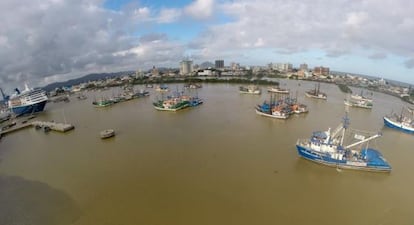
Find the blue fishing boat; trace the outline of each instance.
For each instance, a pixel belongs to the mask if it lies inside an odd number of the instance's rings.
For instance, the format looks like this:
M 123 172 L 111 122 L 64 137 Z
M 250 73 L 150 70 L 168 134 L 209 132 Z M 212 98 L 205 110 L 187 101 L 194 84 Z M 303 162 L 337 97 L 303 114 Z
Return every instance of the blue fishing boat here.
M 203 100 L 196 96 L 192 97 L 194 96 L 190 96 L 188 99 L 189 103 L 190 108 L 191 107 L 195 107 L 200 105 L 203 104 Z
M 355 130 L 348 128 L 349 124 L 349 120 L 347 116 L 345 116 L 341 125 L 338 126 L 332 133 L 330 129 L 326 131 L 321 131 L 313 132 L 312 136 L 308 139 L 299 139 L 296 144 L 298 154 L 302 157 L 311 161 L 325 165 L 339 168 L 359 170 L 383 172 L 391 172 L 391 166 L 382 155 L 379 151 L 368 147 L 368 142 L 381 136 L 381 134 L 377 133 L 372 135 L 364 134 Z M 352 140 L 345 140 L 345 137 L 351 137 Z M 346 145 L 343 143 L 349 143 Z
M 383 117 L 384 123 L 387 127 L 393 128 L 404 132 L 410 133 L 414 133 L 414 124 L 413 115 L 414 113 L 412 109 L 405 107 L 403 107 L 400 114 L 392 113 Z

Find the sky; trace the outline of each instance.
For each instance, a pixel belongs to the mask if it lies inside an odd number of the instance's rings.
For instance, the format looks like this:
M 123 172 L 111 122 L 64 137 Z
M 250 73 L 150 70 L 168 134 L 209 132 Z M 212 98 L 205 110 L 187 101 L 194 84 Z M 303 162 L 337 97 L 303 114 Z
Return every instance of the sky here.
M 370 75 L 414 84 L 414 1 L 398 0 L 311 0 L 178 0 L 172 1 L 144 0 L 2 0 L 0 3 L 0 14 L 2 18 L 0 25 L 0 87 L 10 91 L 27 83 L 31 86 L 43 86 L 50 83 L 76 78 L 90 73 L 145 69 L 153 67 L 178 67 L 182 58 L 189 58 L 198 64 L 207 61 L 213 62 L 217 59 L 223 59 L 227 65 L 234 61 L 245 66 L 264 66 L 270 63 L 292 63 L 295 68 L 305 62 L 312 68 L 316 66 L 327 66 L 332 70 Z

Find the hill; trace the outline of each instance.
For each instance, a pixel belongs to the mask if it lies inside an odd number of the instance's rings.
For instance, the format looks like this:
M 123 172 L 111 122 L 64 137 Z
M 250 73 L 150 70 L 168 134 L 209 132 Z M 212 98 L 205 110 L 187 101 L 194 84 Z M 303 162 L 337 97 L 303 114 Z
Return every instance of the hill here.
M 67 81 L 59 82 L 52 83 L 43 87 L 44 90 L 49 91 L 55 90 L 57 88 L 65 86 L 71 86 L 90 81 L 101 80 L 99 79 L 110 78 L 119 77 L 125 75 L 130 75 L 136 73 L 132 71 L 122 71 L 124 72 L 106 73 L 97 73 L 89 74 L 79 78 L 73 79 Z

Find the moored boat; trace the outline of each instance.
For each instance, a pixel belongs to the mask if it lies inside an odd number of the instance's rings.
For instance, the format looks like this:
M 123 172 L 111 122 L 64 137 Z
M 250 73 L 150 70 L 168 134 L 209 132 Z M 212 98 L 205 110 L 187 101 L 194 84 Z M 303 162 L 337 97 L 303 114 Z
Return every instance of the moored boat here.
M 101 131 L 100 134 L 101 139 L 106 139 L 112 137 L 116 136 L 115 135 L 115 131 L 112 129 L 108 129 Z
M 299 139 L 296 144 L 297 151 L 300 156 L 311 161 L 325 165 L 339 168 L 359 170 L 383 172 L 391 172 L 391 166 L 382 155 L 379 151 L 368 147 L 368 142 L 381 136 L 381 134 L 377 133 L 372 135 L 364 134 L 355 130 L 348 128 L 349 124 L 349 120 L 347 116 L 345 116 L 341 125 L 338 126 L 332 133 L 330 128 L 326 131 L 319 131 L 313 132 L 312 136 L 308 139 Z M 352 137 L 351 140 L 345 140 L 346 137 Z M 343 143 L 350 143 L 346 145 Z
M 153 104 L 154 108 L 160 111 L 177 111 L 186 108 L 190 106 L 190 103 L 188 99 L 182 98 L 181 94 L 177 96 L 172 96 L 165 100 L 160 100 L 153 102 Z
M 320 91 L 320 83 L 318 83 L 317 86 L 315 84 L 315 89 L 311 90 L 305 92 L 305 94 L 307 97 L 314 98 L 318 99 L 327 100 L 327 94 L 323 92 Z
M 273 86 L 275 87 L 270 87 L 266 90 L 269 92 L 283 94 L 288 94 L 291 92 L 287 89 L 281 88 L 278 86 Z
M 371 102 L 372 104 L 373 99 L 365 96 L 364 97 L 363 92 L 362 89 L 360 94 L 355 94 L 351 95 L 351 99 L 358 101 L 362 101 Z M 372 96 L 372 93 L 371 94 Z
M 203 100 L 196 96 L 182 96 L 182 99 L 188 101 L 189 105 L 189 107 L 193 107 L 198 106 L 202 104 L 203 104 Z
M 101 99 L 93 101 L 92 104 L 96 107 L 107 107 L 114 104 L 115 103 L 114 100 L 102 98 Z
M 239 88 L 239 92 L 243 94 L 249 94 L 260 95 L 261 93 L 261 89 L 255 85 L 251 85 L 247 86 L 240 86 Z
M 291 113 L 289 106 L 283 101 L 277 101 L 272 97 L 274 96 L 270 95 L 270 101 L 268 102 L 264 101 L 261 105 L 257 105 L 255 108 L 256 114 L 263 116 L 264 116 L 277 119 L 288 119 Z
M 164 84 L 162 84 L 158 85 L 155 89 L 156 91 L 161 92 L 168 92 L 169 90 L 168 86 Z
M 373 105 L 372 102 L 363 100 L 359 100 L 345 99 L 344 102 L 345 105 L 353 107 L 363 108 L 368 109 L 372 109 Z
M 410 133 L 414 133 L 414 128 L 413 111 L 407 107 L 403 107 L 400 114 L 392 113 L 383 117 L 384 123 L 387 127 L 393 128 L 404 132 Z
M 267 117 L 278 119 L 285 119 L 289 118 L 290 113 L 281 107 L 274 106 L 272 107 L 268 104 L 266 103 L 261 104 L 263 105 L 259 105 L 255 107 L 256 114 Z

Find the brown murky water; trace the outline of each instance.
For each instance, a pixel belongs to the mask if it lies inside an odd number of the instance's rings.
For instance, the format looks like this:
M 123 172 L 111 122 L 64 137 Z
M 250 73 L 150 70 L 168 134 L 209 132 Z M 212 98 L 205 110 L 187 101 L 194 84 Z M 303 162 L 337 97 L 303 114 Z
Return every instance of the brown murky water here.
M 414 170 L 414 136 L 383 127 L 382 116 L 394 109 L 398 111 L 403 104 L 399 99 L 379 93 L 374 93 L 374 106 L 372 110 L 350 108 L 351 127 L 370 131 L 382 130 L 383 136 L 372 146 L 380 150 L 393 167 L 393 171 L 389 174 L 342 170 L 318 165 L 298 157 L 295 147 L 296 139 L 308 137 L 312 131 L 336 127 L 344 114 L 343 94 L 336 85 L 321 84 L 321 90 L 328 94 L 328 101 L 305 98 L 304 91 L 314 88 L 314 83 L 282 80 L 282 84 L 297 93 L 299 101 L 308 105 L 310 112 L 306 115 L 295 116 L 285 121 L 264 118 L 255 114 L 254 107 L 268 97 L 267 92 L 259 96 L 242 95 L 238 93 L 238 85 L 216 84 L 206 84 L 197 92 L 206 102 L 200 107 L 173 113 L 156 111 L 151 104 L 157 95 L 152 89 L 150 97 L 117 104 L 109 108 L 99 109 L 92 107 L 93 98 L 118 92 L 117 88 L 103 92 L 88 92 L 89 99 L 81 101 L 72 96 L 70 103 L 49 103 L 44 113 L 38 116 L 39 120 L 67 121 L 75 125 L 76 129 L 65 134 L 52 132 L 46 133 L 30 128 L 4 137 L 0 143 L 0 224 L 84 225 L 175 225 L 232 224 L 239 225 L 264 224 L 351 224 L 355 225 L 384 224 L 409 224 L 413 222 L 414 208 L 414 180 L 412 174 Z M 99 139 L 99 131 L 109 128 L 116 129 L 117 135 L 114 139 L 104 140 Z

